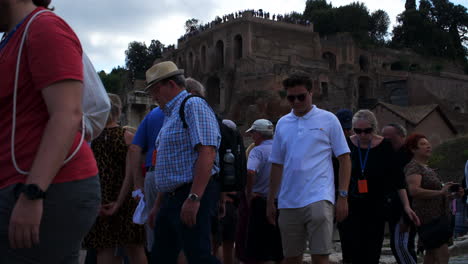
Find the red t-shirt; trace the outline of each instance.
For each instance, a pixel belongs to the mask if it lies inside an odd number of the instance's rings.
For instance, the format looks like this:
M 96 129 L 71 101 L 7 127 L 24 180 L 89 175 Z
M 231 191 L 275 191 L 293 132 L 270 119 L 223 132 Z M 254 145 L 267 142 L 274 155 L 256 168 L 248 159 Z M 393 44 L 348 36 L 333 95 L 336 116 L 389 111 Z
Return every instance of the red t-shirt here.
M 70 27 L 60 18 L 54 14 L 49 12 L 39 15 L 32 23 L 28 32 L 28 37 L 23 48 L 20 67 L 17 100 L 15 147 L 16 160 L 20 169 L 29 171 L 32 165 L 49 118 L 47 108 L 42 96 L 41 90 L 59 81 L 66 80 L 83 80 L 82 48 L 78 38 Z M 13 95 L 14 78 L 17 56 L 21 38 L 27 23 L 33 14 L 44 8 L 37 8 L 22 24 L 0 52 L 0 188 L 25 181 L 27 176 L 19 174 L 14 167 L 11 158 L 11 146 Z M 83 179 L 97 175 L 98 171 L 95 159 L 89 146 L 85 141 L 75 157 L 61 168 L 52 183 L 68 182 Z M 76 149 L 80 139 L 80 133 L 77 132 L 70 154 Z

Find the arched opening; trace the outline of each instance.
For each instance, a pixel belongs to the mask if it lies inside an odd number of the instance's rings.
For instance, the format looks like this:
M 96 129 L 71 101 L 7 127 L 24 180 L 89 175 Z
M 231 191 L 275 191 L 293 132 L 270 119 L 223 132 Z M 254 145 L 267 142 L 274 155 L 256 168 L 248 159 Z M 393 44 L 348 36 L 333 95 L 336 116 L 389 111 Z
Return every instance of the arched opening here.
M 408 106 L 408 93 L 406 89 L 402 88 L 396 88 L 392 90 L 390 94 L 390 103 L 396 105 L 404 106 Z
M 325 52 L 322 56 L 323 59 L 327 61 L 329 69 L 329 70 L 334 71 L 336 71 L 336 55 L 330 52 Z
M 241 58 L 242 58 L 243 54 L 243 46 L 242 39 L 241 35 L 236 35 L 234 39 L 234 59 L 237 60 Z
M 219 68 L 223 68 L 224 66 L 224 44 L 222 40 L 219 40 L 216 44 L 216 66 Z
M 208 103 L 212 106 L 218 106 L 220 103 L 220 79 L 214 75 L 207 80 L 207 98 Z
M 178 68 L 185 68 L 183 66 L 183 62 L 182 57 L 179 57 L 178 60 L 178 66 L 177 64 Z
M 368 109 L 372 107 L 374 103 L 375 100 L 372 99 L 372 90 L 371 86 L 372 80 L 368 77 L 362 76 L 358 78 L 358 104 L 360 109 Z
M 193 53 L 191 52 L 189 53 L 188 62 L 188 70 L 191 72 L 193 68 Z
M 457 105 L 457 106 L 454 107 L 454 111 L 458 113 L 464 113 L 464 109 L 461 107 Z
M 201 66 L 202 70 L 205 70 L 206 68 L 206 46 L 202 46 L 201 51 Z
M 328 82 L 321 82 L 321 94 L 322 98 L 326 100 L 327 98 L 328 100 L 328 93 L 329 89 L 328 91 L 329 85 L 328 87 Z
M 366 56 L 362 55 L 359 58 L 359 62 L 360 70 L 363 72 L 368 72 L 369 68 L 369 60 Z

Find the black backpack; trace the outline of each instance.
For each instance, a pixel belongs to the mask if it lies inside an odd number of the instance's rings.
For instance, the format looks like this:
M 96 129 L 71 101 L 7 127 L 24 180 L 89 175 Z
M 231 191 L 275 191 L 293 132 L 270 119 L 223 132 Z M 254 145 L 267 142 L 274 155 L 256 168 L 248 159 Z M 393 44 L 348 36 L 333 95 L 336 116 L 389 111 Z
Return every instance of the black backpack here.
M 247 166 L 247 162 L 243 140 L 241 135 L 237 129 L 232 129 L 224 124 L 219 116 L 215 114 L 219 125 L 221 137 L 221 141 L 218 153 L 220 172 L 217 181 L 219 182 L 222 192 L 227 192 L 240 191 L 244 190 L 246 182 Z M 228 180 L 225 172 L 228 165 L 226 165 L 223 159 L 228 149 L 230 149 L 235 158 L 234 164 L 235 180 Z M 182 102 L 179 111 L 179 115 L 185 129 L 189 127 L 185 119 L 185 105 L 188 99 L 194 97 L 198 97 L 204 99 L 203 97 L 195 95 L 188 95 Z

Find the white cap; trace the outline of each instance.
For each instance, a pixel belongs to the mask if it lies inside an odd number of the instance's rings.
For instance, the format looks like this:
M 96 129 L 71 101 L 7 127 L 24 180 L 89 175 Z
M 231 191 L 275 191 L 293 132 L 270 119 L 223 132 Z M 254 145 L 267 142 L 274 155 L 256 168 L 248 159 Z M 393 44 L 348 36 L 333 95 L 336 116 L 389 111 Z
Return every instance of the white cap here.
M 273 133 L 274 129 L 274 126 L 272 122 L 268 120 L 264 119 L 257 119 L 252 125 L 246 132 L 247 133 L 253 131 L 264 132 L 268 132 Z
M 230 128 L 234 130 L 237 129 L 237 125 L 231 120 L 227 119 L 223 119 L 222 122 L 225 125 Z

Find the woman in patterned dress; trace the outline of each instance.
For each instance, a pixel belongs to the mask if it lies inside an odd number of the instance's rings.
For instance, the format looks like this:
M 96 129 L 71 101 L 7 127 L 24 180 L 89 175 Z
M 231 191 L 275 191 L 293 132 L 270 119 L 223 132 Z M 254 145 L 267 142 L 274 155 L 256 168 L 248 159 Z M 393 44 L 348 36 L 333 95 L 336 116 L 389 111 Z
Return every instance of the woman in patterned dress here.
M 108 94 L 111 101 L 111 112 L 106 127 L 99 137 L 92 142 L 92 148 L 98 165 L 101 184 L 102 204 L 101 212 L 92 229 L 86 237 L 84 243 L 84 248 L 97 250 L 97 260 L 98 264 L 116 263 L 122 263 L 121 256 L 115 256 L 116 249 L 121 247 L 125 249 L 125 252 L 131 263 L 146 264 L 147 261 L 144 250 L 145 236 L 143 226 L 136 225 L 132 221 L 132 217 L 137 204 L 130 194 L 130 187 L 132 184 L 132 177 L 126 177 L 126 158 L 128 147 L 131 143 L 133 138 L 133 134 L 121 127 L 118 123 L 121 113 L 122 104 L 119 97 L 113 94 Z
M 436 221 L 440 224 L 436 225 L 441 227 L 442 232 L 438 232 L 436 236 L 432 237 L 425 242 L 421 237 L 420 232 L 420 246 L 426 250 L 424 258 L 424 264 L 433 264 L 438 263 L 443 264 L 447 264 L 449 260 L 448 244 L 451 239 L 451 230 L 449 224 L 451 220 L 451 213 L 449 207 L 449 201 L 455 196 L 451 189 L 452 183 L 447 183 L 443 185 L 436 172 L 427 165 L 432 152 L 431 145 L 425 136 L 420 134 L 414 134 L 409 136 L 406 143 L 407 147 L 414 155 L 412 160 L 405 168 L 406 179 L 411 197 L 413 198 L 413 207 L 421 222 L 421 226 L 417 230 L 421 232 L 422 228 L 430 226 L 430 229 L 434 230 L 438 229 L 433 225 Z M 458 196 L 463 193 L 463 189 L 460 187 L 456 191 Z M 445 220 L 439 222 L 440 219 Z

